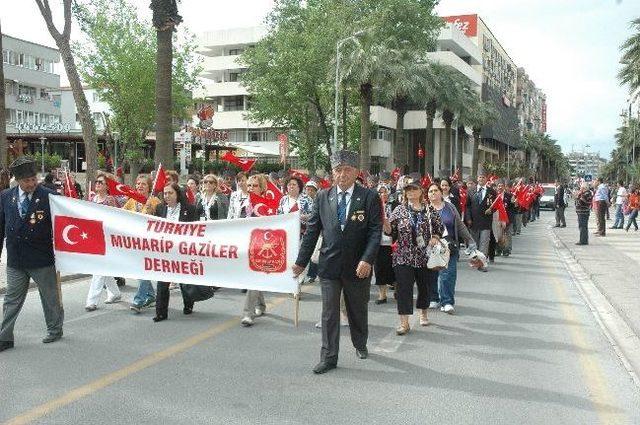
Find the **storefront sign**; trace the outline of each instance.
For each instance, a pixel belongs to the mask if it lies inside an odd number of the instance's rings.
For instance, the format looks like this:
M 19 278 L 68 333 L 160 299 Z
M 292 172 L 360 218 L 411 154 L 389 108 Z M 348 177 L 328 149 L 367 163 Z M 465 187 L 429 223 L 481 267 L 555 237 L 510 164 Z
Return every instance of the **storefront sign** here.
M 443 17 L 444 21 L 451 23 L 468 37 L 473 37 L 477 35 L 478 19 L 478 15 L 475 14 L 471 15 L 462 15 Z
M 70 131 L 71 125 L 67 123 L 38 123 L 40 124 L 23 122 L 15 125 L 15 128 L 21 133 L 65 133 Z

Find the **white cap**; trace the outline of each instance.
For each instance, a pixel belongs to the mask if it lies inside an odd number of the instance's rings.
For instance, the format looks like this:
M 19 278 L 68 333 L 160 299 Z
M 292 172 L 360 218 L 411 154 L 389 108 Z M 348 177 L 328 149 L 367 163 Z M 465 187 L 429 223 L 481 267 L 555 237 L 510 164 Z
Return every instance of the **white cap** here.
M 310 180 L 306 183 L 305 187 L 308 186 L 310 186 L 318 190 L 318 186 L 316 182 L 314 180 Z

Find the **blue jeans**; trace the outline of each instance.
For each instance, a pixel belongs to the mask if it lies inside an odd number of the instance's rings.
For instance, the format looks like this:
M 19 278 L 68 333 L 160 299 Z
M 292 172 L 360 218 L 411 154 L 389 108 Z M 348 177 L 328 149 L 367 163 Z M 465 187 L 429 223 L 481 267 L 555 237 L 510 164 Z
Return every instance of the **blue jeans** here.
M 457 278 L 457 263 L 459 255 L 458 250 L 454 253 L 451 253 L 447 269 L 440 270 L 438 278 L 438 289 L 440 300 L 440 304 L 444 306 L 447 304 L 455 305 L 454 295 L 455 293 L 455 286 Z
M 614 228 L 618 228 L 622 229 L 624 226 L 624 220 L 623 205 L 621 204 L 616 204 L 615 218 L 615 222 L 613 225 Z
M 155 299 L 155 292 L 153 287 L 151 281 L 147 280 L 139 280 L 139 286 L 137 291 L 134 297 L 133 304 L 140 306 L 150 299 Z

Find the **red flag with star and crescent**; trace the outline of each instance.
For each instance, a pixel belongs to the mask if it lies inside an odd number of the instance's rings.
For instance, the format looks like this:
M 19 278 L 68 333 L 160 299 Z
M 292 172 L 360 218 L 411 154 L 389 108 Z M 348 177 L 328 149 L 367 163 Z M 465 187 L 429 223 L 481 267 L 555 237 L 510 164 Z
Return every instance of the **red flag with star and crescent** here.
M 237 166 L 245 172 L 248 172 L 253 167 L 257 160 L 242 159 L 234 155 L 232 151 L 228 151 L 219 159 L 221 159 Z
M 103 221 L 84 219 L 67 216 L 55 215 L 54 226 L 55 231 L 54 238 L 54 242 L 55 250 L 60 251 L 86 254 L 101 255 L 105 255 L 106 247 L 103 225 Z
M 265 192 L 265 198 L 269 199 L 275 202 L 276 207 L 276 209 L 279 204 L 281 198 L 284 196 L 282 192 L 273 182 L 269 181 L 268 180 L 267 189 Z
M 291 169 L 289 172 L 290 176 L 299 178 L 302 180 L 303 184 L 306 184 L 310 179 L 310 177 L 305 173 L 299 170 Z
M 153 184 L 152 194 L 153 193 L 158 193 L 162 192 L 164 188 L 168 181 L 166 173 L 161 163 L 160 163 L 157 170 L 155 180 Z
M 116 181 L 107 177 L 105 177 L 108 187 L 110 196 L 116 196 L 120 195 L 129 197 L 143 204 L 147 202 L 147 197 L 146 197 L 132 188 L 124 184 L 119 183 Z
M 75 185 L 72 181 L 69 170 L 65 170 L 65 181 L 63 187 L 64 185 L 64 195 L 68 197 L 77 198 L 75 199 L 79 198 L 78 194 L 76 190 Z
M 508 223 L 508 215 L 505 207 L 504 200 L 504 192 L 501 192 L 496 198 L 492 204 L 490 209 L 498 212 L 499 216 L 499 221 L 506 223 Z
M 267 216 L 276 215 L 279 203 L 279 201 L 266 197 L 261 196 L 254 193 L 250 191 L 250 202 L 252 209 L 253 215 L 258 216 Z

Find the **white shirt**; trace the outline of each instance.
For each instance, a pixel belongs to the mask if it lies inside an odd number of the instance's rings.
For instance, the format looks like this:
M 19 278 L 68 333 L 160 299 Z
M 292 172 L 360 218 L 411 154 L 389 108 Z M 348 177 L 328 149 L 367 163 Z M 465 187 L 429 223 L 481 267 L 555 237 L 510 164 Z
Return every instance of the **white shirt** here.
M 626 189 L 627 188 L 621 187 L 617 190 L 616 203 L 616 205 L 622 205 L 627 196 L 628 193 Z
M 481 202 L 485 197 L 486 193 L 486 186 L 481 186 L 483 187 L 478 187 L 477 192 L 480 193 L 481 199 L 480 197 Z
M 355 184 L 350 187 L 350 188 L 345 191 L 344 191 L 338 186 L 336 186 L 337 203 L 339 204 L 343 192 L 345 192 L 346 200 L 346 211 L 345 224 L 348 217 L 348 214 L 350 207 L 351 200 L 355 186 Z M 344 230 L 345 225 L 341 225 L 341 230 Z
M 181 208 L 180 203 L 177 203 L 175 207 L 169 207 L 167 204 L 167 214 L 166 219 L 173 222 L 178 222 L 180 218 L 180 212 Z

